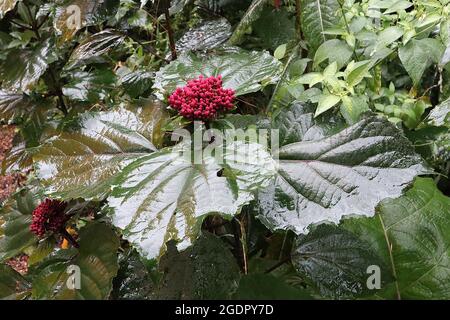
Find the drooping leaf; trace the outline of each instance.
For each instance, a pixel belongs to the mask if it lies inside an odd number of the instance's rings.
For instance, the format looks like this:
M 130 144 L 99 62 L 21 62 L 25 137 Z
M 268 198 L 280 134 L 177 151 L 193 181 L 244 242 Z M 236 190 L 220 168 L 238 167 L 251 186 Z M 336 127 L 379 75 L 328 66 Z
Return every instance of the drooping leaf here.
M 207 77 L 221 75 L 223 79 L 223 87 L 235 90 L 237 95 L 241 95 L 258 91 L 266 85 L 277 81 L 281 65 L 282 64 L 267 52 L 250 52 L 235 48 L 237 49 L 219 51 L 210 56 L 202 56 L 191 53 L 184 53 L 176 60 L 161 69 L 156 75 L 155 83 L 153 87 L 156 91 L 157 98 L 161 99 L 170 94 L 179 86 L 185 85 L 187 81 L 202 75 Z
M 304 36 L 309 45 L 310 56 L 313 56 L 319 46 L 327 40 L 327 36 L 323 32 L 339 23 L 340 10 L 338 0 L 301 0 L 301 25 Z
M 6 13 L 14 9 L 16 5 L 16 3 L 20 0 L 0 0 L 0 20 L 1 18 L 2 20 Z
M 202 22 L 200 25 L 189 30 L 176 42 L 176 48 L 177 52 L 192 51 L 197 51 L 215 48 L 224 43 L 231 35 L 231 24 L 224 18 L 223 18 Z
M 99 300 L 108 298 L 112 288 L 112 280 L 116 276 L 118 268 L 117 257 L 117 251 L 119 247 L 119 239 L 110 226 L 99 222 L 89 224 L 80 231 L 79 236 L 79 250 L 61 250 L 40 266 L 34 279 L 32 292 L 33 298 L 40 299 L 75 300 Z M 74 289 L 67 286 L 70 274 L 70 266 L 75 266 L 79 267 L 81 284 L 79 289 Z
M 416 175 L 426 171 L 423 161 L 415 152 L 411 144 L 395 126 L 385 119 L 374 117 L 369 117 L 334 135 L 311 141 L 301 141 L 281 147 L 276 155 L 279 159 L 276 181 L 259 196 L 261 212 L 260 219 L 272 229 L 290 229 L 299 234 L 308 232 L 308 226 L 326 221 L 337 223 L 346 215 L 373 215 L 376 205 L 385 198 L 394 198 L 400 196 L 404 188 L 410 184 Z
M 224 243 L 217 237 L 209 233 L 205 233 L 195 242 L 193 246 L 180 253 L 172 242 L 169 244 L 167 253 L 161 258 L 160 264 L 160 268 L 165 274 L 162 279 L 162 284 L 158 291 L 157 296 L 158 299 L 227 299 L 233 294 L 238 285 L 240 276 L 239 269 L 233 256 Z
M 241 43 L 245 34 L 249 28 L 260 16 L 266 4 L 269 3 L 269 0 L 253 0 L 247 11 L 243 17 L 234 31 L 228 42 L 232 45 L 237 45 Z
M 120 48 L 123 44 L 126 37 L 122 34 L 114 30 L 108 29 L 90 36 L 77 46 L 71 55 L 64 68 L 68 70 L 91 63 L 102 63 L 106 61 L 105 55 L 109 54 L 114 50 Z
M 390 299 L 448 299 L 450 295 L 450 250 L 448 245 L 449 241 L 450 215 L 450 199 L 440 192 L 432 179 L 417 178 L 413 188 L 400 198 L 382 202 L 378 213 L 375 217 L 346 220 L 344 226 L 369 243 L 383 258 L 386 265 L 390 266 L 397 281 L 382 288 L 383 292 L 378 293 L 378 296 Z
M 0 75 L 2 79 L 2 89 L 6 91 L 20 91 L 27 92 L 31 91 L 41 76 L 44 74 L 48 67 L 48 62 L 51 55 L 52 45 L 52 41 L 48 40 L 42 43 L 34 49 L 27 49 L 23 50 L 15 49 L 11 51 L 3 62 L 0 67 Z
M 307 235 L 298 237 L 294 245 L 292 253 L 292 262 L 301 276 L 307 278 L 315 285 L 322 296 L 339 299 L 373 295 L 376 291 L 367 286 L 368 272 L 370 266 L 377 266 L 384 272 L 380 276 L 383 281 L 383 285 L 393 280 L 384 262 L 371 247 L 369 243 L 360 239 L 345 229 L 330 225 L 321 224 Z
M 122 229 L 124 237 L 135 245 L 140 253 L 147 259 L 153 259 L 161 256 L 166 250 L 165 243 L 170 240 L 177 240 L 181 249 L 185 248 L 196 239 L 202 220 L 209 214 L 220 214 L 226 218 L 231 218 L 246 204 L 253 199 L 252 192 L 265 187 L 271 180 L 275 171 L 274 162 L 263 146 L 255 143 L 238 142 L 225 144 L 223 148 L 224 161 L 210 154 L 207 150 L 191 152 L 190 147 L 183 143 L 173 148 L 164 149 L 150 155 L 139 158 L 123 169 L 114 182 L 116 186 L 108 199 L 109 205 L 113 209 L 112 220 L 114 225 Z M 192 161 L 191 156 L 198 160 Z
M 79 122 L 79 129 L 61 133 L 56 132 L 42 145 L 34 156 L 34 160 L 37 165 L 37 175 L 47 187 L 50 194 L 67 199 L 75 198 L 96 199 L 102 199 L 110 192 L 113 179 L 126 164 L 139 157 L 144 156 L 156 150 L 155 144 L 158 144 L 161 138 L 159 131 L 166 116 L 164 111 L 159 103 L 152 101 L 144 101 L 135 106 L 130 106 L 126 108 L 118 108 L 111 111 L 96 113 L 86 113 L 81 116 Z
M 232 299 L 241 300 L 308 300 L 312 298 L 306 290 L 301 290 L 289 285 L 282 280 L 270 274 L 249 274 L 242 277 L 239 283 L 239 287 Z

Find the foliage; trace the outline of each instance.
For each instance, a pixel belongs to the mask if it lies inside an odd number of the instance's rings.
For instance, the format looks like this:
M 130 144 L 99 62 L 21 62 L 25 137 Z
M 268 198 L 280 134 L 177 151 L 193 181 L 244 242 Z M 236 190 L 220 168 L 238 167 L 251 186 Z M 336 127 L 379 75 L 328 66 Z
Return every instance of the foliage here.
M 342 0 L 223 0 L 157 1 L 123 0 L 82 1 L 0 0 L 0 125 L 15 125 L 13 144 L 0 149 L 1 175 L 23 174 L 26 178 L 0 206 L 0 299 L 450 299 L 450 114 L 450 1 Z M 60 224 L 38 239 L 30 229 L 36 207 L 51 201 L 61 204 Z M 227 106 L 204 117 L 184 117 L 179 108 L 195 113 L 197 105 L 206 110 Z M 226 95 L 214 94 L 208 81 L 220 77 Z M 27 268 L 15 270 L 11 259 L 21 257 Z M 183 100 L 172 93 L 183 92 Z

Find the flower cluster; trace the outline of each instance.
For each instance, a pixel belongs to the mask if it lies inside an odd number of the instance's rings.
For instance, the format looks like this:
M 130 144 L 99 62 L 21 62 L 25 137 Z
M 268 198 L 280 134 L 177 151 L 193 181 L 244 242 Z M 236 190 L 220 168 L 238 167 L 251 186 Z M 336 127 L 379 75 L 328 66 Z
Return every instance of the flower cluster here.
M 176 89 L 169 98 L 169 103 L 171 107 L 175 109 L 184 117 L 191 120 L 208 120 L 216 118 L 219 113 L 231 110 L 234 105 L 234 100 L 235 94 L 234 90 L 228 89 L 224 89 L 222 86 L 222 79 L 220 75 L 217 77 L 213 77 L 205 78 L 201 76 L 197 79 L 189 81 L 185 87 L 179 88 Z
M 62 229 L 69 218 L 64 212 L 67 205 L 66 203 L 58 200 L 47 199 L 37 207 L 36 207 L 32 214 L 32 223 L 30 227 L 30 230 L 39 237 L 43 237 L 47 232 L 58 232 Z

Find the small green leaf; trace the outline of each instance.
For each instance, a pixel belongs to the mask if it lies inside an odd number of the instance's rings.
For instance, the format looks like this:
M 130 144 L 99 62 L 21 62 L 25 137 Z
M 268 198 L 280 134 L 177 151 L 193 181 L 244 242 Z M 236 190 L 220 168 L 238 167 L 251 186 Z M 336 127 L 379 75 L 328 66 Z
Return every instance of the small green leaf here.
M 329 94 L 325 94 L 320 97 L 317 109 L 315 115 L 316 117 L 332 108 L 336 105 L 341 101 L 341 97 L 335 95 Z
M 283 44 L 279 46 L 278 46 L 274 53 L 274 57 L 279 60 L 283 59 L 285 56 L 287 48 L 287 44 Z

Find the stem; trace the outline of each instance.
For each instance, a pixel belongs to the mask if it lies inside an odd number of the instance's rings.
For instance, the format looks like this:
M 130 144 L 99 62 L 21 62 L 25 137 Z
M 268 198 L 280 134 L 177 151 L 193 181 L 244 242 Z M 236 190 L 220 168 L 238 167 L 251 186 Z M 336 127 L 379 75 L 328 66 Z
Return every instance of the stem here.
M 171 54 L 172 60 L 175 60 L 177 58 L 177 54 L 176 49 L 174 37 L 173 30 L 171 26 L 170 16 L 169 9 L 167 6 L 164 10 L 165 17 L 166 23 L 166 27 L 169 39 L 170 48 L 171 50 Z
M 338 3 L 340 7 L 343 18 L 346 28 L 348 34 L 350 35 L 351 31 L 344 11 L 343 2 L 339 1 L 338 2 Z M 356 52 L 356 43 L 353 48 L 353 54 L 355 61 L 358 61 L 358 58 Z
M 301 25 L 301 9 L 302 11 L 301 4 L 301 0 L 296 0 L 296 26 L 297 36 L 299 41 L 303 40 L 303 35 Z M 302 58 L 302 53 L 300 50 L 300 55 Z M 301 50 L 302 50 L 301 46 L 300 49 Z
M 246 256 L 244 244 L 242 241 L 242 225 L 240 221 L 235 218 L 232 220 L 234 231 L 235 244 L 236 254 L 240 262 L 241 269 L 245 275 L 246 274 L 248 273 L 247 257 Z

